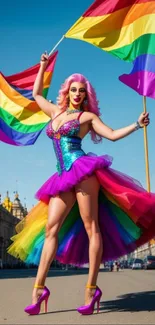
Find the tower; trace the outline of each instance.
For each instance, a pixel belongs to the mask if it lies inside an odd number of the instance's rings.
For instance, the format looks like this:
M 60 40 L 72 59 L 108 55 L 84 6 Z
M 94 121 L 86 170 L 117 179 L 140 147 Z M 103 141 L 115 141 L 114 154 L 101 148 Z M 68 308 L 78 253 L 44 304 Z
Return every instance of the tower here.
M 12 214 L 16 217 L 21 220 L 26 216 L 27 212 L 26 204 L 23 208 L 23 205 L 21 203 L 21 201 L 20 201 L 18 192 L 16 190 L 15 194 L 14 201 L 12 204 Z

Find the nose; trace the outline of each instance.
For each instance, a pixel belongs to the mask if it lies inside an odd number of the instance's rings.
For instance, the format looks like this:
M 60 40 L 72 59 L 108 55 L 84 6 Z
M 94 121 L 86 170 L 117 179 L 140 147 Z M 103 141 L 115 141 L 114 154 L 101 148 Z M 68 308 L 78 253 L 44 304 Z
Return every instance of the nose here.
M 76 91 L 76 95 L 80 95 L 80 90 L 78 88 Z

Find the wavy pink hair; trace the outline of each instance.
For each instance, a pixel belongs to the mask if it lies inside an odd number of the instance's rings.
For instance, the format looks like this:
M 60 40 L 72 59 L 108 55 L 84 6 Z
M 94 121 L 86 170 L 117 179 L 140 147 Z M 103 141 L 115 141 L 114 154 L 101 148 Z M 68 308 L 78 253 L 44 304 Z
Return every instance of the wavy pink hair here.
M 70 87 L 73 82 L 77 82 L 84 83 L 86 87 L 87 99 L 87 105 L 82 105 L 83 110 L 91 112 L 97 115 L 98 116 L 100 116 L 100 110 L 98 106 L 98 101 L 96 97 L 96 93 L 94 89 L 90 83 L 83 75 L 76 73 L 77 74 L 73 74 L 70 76 L 65 80 L 64 84 L 61 85 L 61 89 L 59 91 L 59 95 L 57 99 L 57 103 L 60 108 L 65 110 L 68 106 L 68 98 L 67 96 L 69 92 Z M 92 128 L 90 131 L 91 138 L 95 144 L 101 141 L 102 139 L 102 137 L 97 134 Z

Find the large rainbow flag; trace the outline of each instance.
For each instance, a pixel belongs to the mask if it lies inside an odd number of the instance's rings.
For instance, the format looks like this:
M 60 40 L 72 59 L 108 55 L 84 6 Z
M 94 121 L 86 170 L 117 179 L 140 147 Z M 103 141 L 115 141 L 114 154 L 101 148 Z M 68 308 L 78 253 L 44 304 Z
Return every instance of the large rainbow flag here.
M 79 39 L 90 43 L 126 61 L 133 61 L 138 56 L 146 53 L 155 54 L 155 0 L 96 0 L 66 33 L 64 37 Z
M 40 64 L 38 64 L 20 73 L 5 77 L 1 72 L 0 75 L 0 140 L 6 143 L 18 146 L 30 145 L 34 144 L 40 134 L 50 119 L 39 107 L 35 101 L 32 95 L 33 88 L 34 82 L 38 72 Z M 46 98 L 50 84 L 53 73 L 57 55 L 58 52 L 56 52 L 51 55 L 49 59 L 49 63 L 44 74 L 43 91 L 43 96 Z
M 64 37 L 74 38 L 86 41 L 119 58 L 126 61 L 133 61 L 133 68 L 130 74 L 124 74 L 119 77 L 120 81 L 132 88 L 141 95 L 155 98 L 155 19 L 155 0 L 96 0 L 68 31 Z

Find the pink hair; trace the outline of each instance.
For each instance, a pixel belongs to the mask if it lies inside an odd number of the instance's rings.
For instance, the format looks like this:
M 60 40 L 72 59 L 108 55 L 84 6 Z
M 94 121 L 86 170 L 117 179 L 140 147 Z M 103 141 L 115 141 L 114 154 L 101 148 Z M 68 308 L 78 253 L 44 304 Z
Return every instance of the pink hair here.
M 67 96 L 69 92 L 70 85 L 74 82 L 77 82 L 84 83 L 86 87 L 87 95 L 87 103 L 89 104 L 85 105 L 83 103 L 83 110 L 91 112 L 97 115 L 98 116 L 100 116 L 100 110 L 98 106 L 98 101 L 96 97 L 96 93 L 94 89 L 90 83 L 83 75 L 76 73 L 77 74 L 73 74 L 67 78 L 59 91 L 59 95 L 57 99 L 57 103 L 60 108 L 65 110 L 68 106 L 68 100 Z M 101 141 L 102 139 L 102 137 L 97 134 L 93 129 L 90 130 L 91 138 L 95 144 Z

